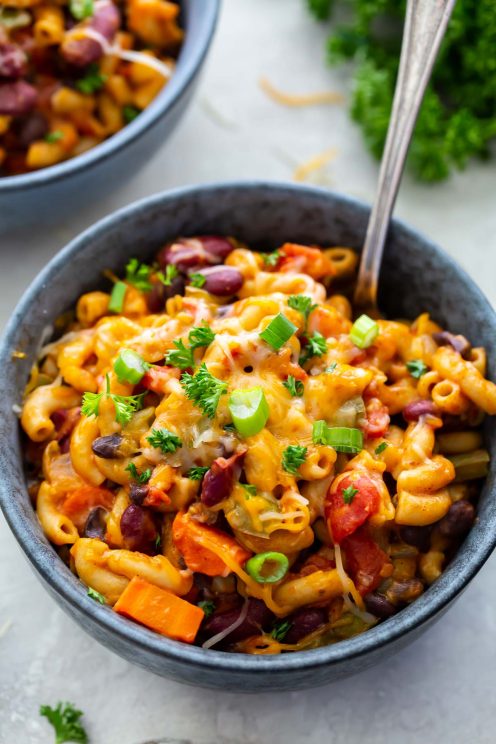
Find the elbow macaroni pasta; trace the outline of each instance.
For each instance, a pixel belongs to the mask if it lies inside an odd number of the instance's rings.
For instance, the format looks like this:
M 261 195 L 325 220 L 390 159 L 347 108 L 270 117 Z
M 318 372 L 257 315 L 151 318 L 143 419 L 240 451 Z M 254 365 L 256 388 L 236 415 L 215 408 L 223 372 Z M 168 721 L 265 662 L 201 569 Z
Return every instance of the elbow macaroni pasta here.
M 356 256 L 349 248 L 317 248 L 288 243 L 266 257 L 233 239 L 202 235 L 169 243 L 158 253 L 158 265 L 140 267 L 138 281 L 128 265 L 120 312 L 109 310 L 111 292 L 91 291 L 80 297 L 65 335 L 42 349 L 22 409 L 21 426 L 38 448 L 37 514 L 45 534 L 56 547 L 70 546 L 71 565 L 81 580 L 107 604 L 143 622 L 147 610 L 134 595 L 136 587 L 154 585 L 153 595 L 166 605 L 171 594 L 191 604 L 229 618 L 260 602 L 267 617 L 247 637 L 230 644 L 228 633 L 223 648 L 249 653 L 276 653 L 327 644 L 366 629 L 379 620 L 373 614 L 378 596 L 394 613 L 436 581 L 474 518 L 473 500 L 489 459 L 479 427 L 483 413 L 496 414 L 496 386 L 484 377 L 486 362 L 483 348 L 469 349 L 463 358 L 452 346 L 440 344 L 440 327 L 424 313 L 413 322 L 379 319 L 376 339 L 362 349 L 353 333 L 353 308 L 345 296 L 332 293 L 332 278 L 351 277 L 357 266 Z M 159 27 L 174 18 L 172 4 L 156 0 L 133 2 L 132 29 L 153 38 Z M 241 433 L 229 400 L 233 390 L 262 390 L 266 410 L 252 430 Z M 163 280 L 172 267 L 184 279 L 185 291 L 176 295 Z M 154 77 L 137 64 L 129 80 L 143 84 Z M 290 330 L 285 338 L 268 341 L 282 317 Z M 317 624 L 301 635 L 297 618 L 312 616 Z M 197 643 L 214 635 L 206 618 L 198 631 Z M 112 73 L 112 84 L 124 102 L 130 93 Z M 58 93 L 58 109 L 69 111 L 72 98 Z M 150 11 L 154 22 L 144 24 L 137 10 Z M 217 273 L 237 289 L 209 280 Z M 108 108 L 107 125 L 112 128 L 112 110 Z M 345 444 L 344 431 L 356 444 Z M 327 440 L 320 430 L 339 437 Z

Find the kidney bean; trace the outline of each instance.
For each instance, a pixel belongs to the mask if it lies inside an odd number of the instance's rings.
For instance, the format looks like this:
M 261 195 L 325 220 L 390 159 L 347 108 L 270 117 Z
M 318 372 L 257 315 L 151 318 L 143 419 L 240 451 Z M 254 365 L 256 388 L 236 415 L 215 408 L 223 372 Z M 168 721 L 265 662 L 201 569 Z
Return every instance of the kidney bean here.
M 328 619 L 327 614 L 323 608 L 300 608 L 288 618 L 291 626 L 283 640 L 283 643 L 294 644 L 298 642 L 307 635 L 315 630 L 322 625 L 326 623 Z
M 383 596 L 376 593 L 370 593 L 364 596 L 364 600 L 367 611 L 381 619 L 386 619 L 396 613 L 397 608 Z
M 101 43 L 95 39 L 87 37 L 83 38 L 78 38 L 68 34 L 62 44 L 60 50 L 63 57 L 68 63 L 78 67 L 84 67 L 100 59 L 104 53 L 104 50 Z M 102 35 L 108 42 L 112 41 L 120 26 L 121 18 L 119 10 L 111 1 L 96 7 L 95 12 L 89 23 L 89 28 Z
M 218 646 L 235 643 L 251 636 L 259 634 L 262 629 L 270 624 L 274 616 L 261 600 L 251 598 L 247 600 L 248 602 L 248 608 L 245 620 L 226 637 L 223 643 Z M 234 623 L 242 611 L 241 605 L 239 608 L 214 615 L 205 622 L 202 629 L 202 634 L 207 638 L 214 636 L 227 628 Z
M 0 83 L 0 115 L 11 115 L 16 116 L 28 113 L 35 105 L 37 101 L 37 92 L 33 86 L 23 80 L 18 80 L 14 82 Z
M 446 537 L 460 537 L 466 534 L 471 528 L 475 518 L 475 510 L 473 505 L 467 500 L 460 500 L 453 503 L 445 516 L 439 523 L 439 532 Z
M 7 43 L 0 43 L 0 77 L 15 79 L 22 77 L 26 74 L 27 68 L 27 57 L 25 53 L 17 44 Z
M 449 345 L 462 356 L 464 356 L 471 350 L 471 343 L 462 335 L 455 335 L 447 331 L 441 331 L 443 332 L 434 333 L 433 336 L 434 340 L 441 346 L 445 345 Z
M 132 483 L 130 490 L 130 500 L 135 504 L 141 506 L 148 495 L 149 491 L 149 487 L 145 484 Z
M 202 236 L 198 236 L 197 238 L 204 248 L 206 252 L 217 259 L 219 263 L 224 262 L 228 255 L 233 251 L 234 247 L 230 240 L 222 236 L 210 235 L 206 235 Z
M 212 294 L 218 296 L 223 297 L 235 295 L 243 285 L 244 278 L 240 271 L 233 267 L 223 266 L 201 269 L 198 273 L 202 274 L 206 280 L 203 289 Z
M 122 442 L 122 436 L 115 434 L 114 435 L 110 435 L 99 437 L 92 442 L 92 449 L 93 453 L 98 456 L 105 459 L 114 459 L 119 457 L 119 448 Z
M 28 148 L 31 144 L 33 142 L 44 138 L 49 129 L 47 121 L 42 113 L 37 111 L 33 111 L 26 117 L 20 120 L 19 121 L 16 128 L 16 134 L 20 145 L 24 148 Z
M 175 264 L 179 270 L 184 272 L 194 267 L 199 268 L 205 266 L 210 266 L 219 264 L 223 262 L 227 256 L 233 249 L 232 243 L 227 239 L 220 236 L 201 236 L 194 238 L 184 238 L 171 243 L 166 244 L 160 251 L 157 257 L 159 265 L 163 268 L 168 264 Z
M 124 547 L 130 550 L 134 550 L 145 553 L 155 553 L 155 544 L 158 533 L 152 518 L 148 512 L 137 504 L 130 504 L 124 511 L 121 517 L 120 523 L 120 527 L 123 538 Z
M 235 454 L 227 459 L 220 457 L 213 461 L 210 469 L 205 475 L 202 482 L 201 501 L 208 507 L 214 506 L 229 497 L 233 488 L 235 481 L 237 481 L 241 472 L 241 461 L 245 454 L 246 450 Z
M 432 401 L 420 399 L 407 404 L 403 411 L 403 416 L 407 422 L 417 421 L 421 416 L 429 414 L 434 415 L 439 415 L 439 411 Z
M 417 548 L 422 553 L 426 553 L 430 548 L 430 535 L 431 531 L 430 527 L 405 526 L 401 528 L 399 533 L 401 538 L 404 542 Z
M 160 282 L 154 283 L 151 291 L 147 293 L 146 298 L 148 308 L 151 313 L 158 313 L 164 310 L 165 301 L 168 299 L 177 295 L 184 295 L 185 285 L 184 277 L 180 276 L 176 276 L 172 281 L 170 286 L 166 286 Z
M 102 507 L 96 507 L 91 510 L 87 518 L 84 529 L 84 537 L 93 538 L 104 540 L 106 529 L 106 520 L 107 510 Z

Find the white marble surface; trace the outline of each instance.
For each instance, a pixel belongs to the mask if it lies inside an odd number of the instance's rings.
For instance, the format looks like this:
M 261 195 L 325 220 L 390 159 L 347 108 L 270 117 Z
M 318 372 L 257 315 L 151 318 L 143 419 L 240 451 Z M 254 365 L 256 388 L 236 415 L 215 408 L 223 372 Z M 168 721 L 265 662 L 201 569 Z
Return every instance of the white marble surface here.
M 154 676 L 127 663 L 101 647 L 65 616 L 45 593 L 28 566 L 0 516 L 0 721 L 0 744 L 47 744 L 53 741 L 51 730 L 38 715 L 38 705 L 68 698 L 82 707 L 92 744 L 140 744 L 148 739 L 170 736 L 204 743 L 223 741 L 256 744 L 353 744 L 357 743 L 442 744 L 489 744 L 495 741 L 496 712 L 494 706 L 496 612 L 495 608 L 496 558 L 492 558 L 453 609 L 436 626 L 407 650 L 354 678 L 310 692 L 245 696 L 188 688 Z M 105 213 L 146 194 L 177 185 L 239 177 L 291 178 L 294 165 L 334 146 L 338 156 L 318 178 L 328 186 L 369 199 L 373 194 L 378 169 L 363 149 L 361 138 L 342 107 L 321 107 L 297 110 L 281 108 L 265 97 L 256 82 L 262 74 L 287 91 L 348 90 L 346 73 L 327 70 L 323 64 L 325 29 L 314 24 L 304 11 L 303 0 L 225 0 L 220 25 L 198 94 L 181 127 L 141 173 L 105 201 L 75 216 L 64 217 L 53 230 L 9 236 L 1 245 L 0 322 L 4 323 L 21 293 L 42 265 L 73 235 Z M 468 173 L 436 187 L 420 186 L 405 178 L 397 213 L 438 241 L 461 262 L 494 302 L 496 258 L 495 164 L 473 166 Z

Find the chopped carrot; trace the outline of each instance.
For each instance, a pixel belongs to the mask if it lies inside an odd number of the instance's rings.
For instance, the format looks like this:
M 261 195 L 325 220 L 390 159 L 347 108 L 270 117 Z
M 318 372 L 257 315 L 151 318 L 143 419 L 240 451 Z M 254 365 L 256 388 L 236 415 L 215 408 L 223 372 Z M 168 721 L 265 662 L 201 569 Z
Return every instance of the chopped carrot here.
M 306 273 L 313 278 L 316 279 L 333 276 L 335 273 L 335 269 L 331 260 L 318 248 L 290 243 L 285 243 L 280 250 L 283 257 L 278 266 L 278 271 L 297 271 Z
M 64 514 L 70 518 L 78 528 L 82 528 L 86 520 L 91 509 L 97 506 L 100 506 L 110 511 L 114 503 L 116 496 L 113 492 L 105 488 L 96 487 L 89 485 L 83 485 L 71 492 L 65 500 L 62 507 Z
M 202 609 L 163 589 L 158 587 L 139 577 L 135 576 L 126 587 L 113 608 L 117 613 L 136 621 L 157 632 L 172 639 L 190 643 L 194 641 L 200 625 L 204 617 L 204 613 Z
M 182 555 L 188 568 L 192 571 L 196 571 L 211 576 L 220 576 L 225 577 L 232 571 L 216 553 L 216 547 L 221 553 L 228 553 L 235 562 L 241 565 L 252 555 L 238 544 L 235 539 L 218 529 L 201 523 L 184 513 L 179 512 L 175 517 L 172 530 L 174 543 Z

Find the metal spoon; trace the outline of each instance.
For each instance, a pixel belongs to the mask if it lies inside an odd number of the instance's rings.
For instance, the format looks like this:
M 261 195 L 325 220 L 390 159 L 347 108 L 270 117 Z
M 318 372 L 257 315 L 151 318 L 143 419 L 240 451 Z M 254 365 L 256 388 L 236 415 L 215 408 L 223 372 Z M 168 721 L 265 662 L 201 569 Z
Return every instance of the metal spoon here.
M 375 314 L 377 310 L 377 297 L 378 281 L 384 246 L 414 127 L 427 85 L 456 0 L 408 0 L 407 6 L 399 69 L 390 121 L 380 169 L 377 194 L 368 225 L 355 292 L 355 304 L 362 309 Z

